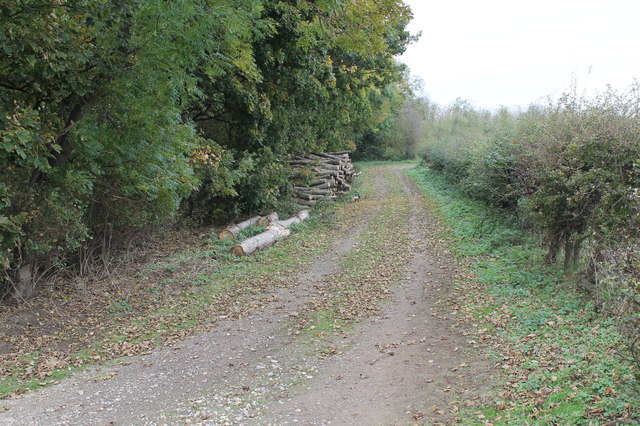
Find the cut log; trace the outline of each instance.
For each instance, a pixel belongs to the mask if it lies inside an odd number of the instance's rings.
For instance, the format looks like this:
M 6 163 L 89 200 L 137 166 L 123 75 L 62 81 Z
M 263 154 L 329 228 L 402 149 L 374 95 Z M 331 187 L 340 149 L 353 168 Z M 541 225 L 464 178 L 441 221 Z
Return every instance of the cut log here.
M 302 168 L 306 166 L 314 165 L 318 165 L 322 163 L 321 161 L 309 159 L 298 159 L 294 160 L 290 160 L 289 163 L 292 166 L 296 166 Z
M 335 192 L 331 189 L 318 189 L 314 187 L 311 188 L 295 187 L 296 193 L 299 193 L 313 195 L 330 195 L 334 193 Z M 300 197 L 303 198 L 305 197 Z
M 304 200 L 312 200 L 313 198 L 313 196 L 309 193 L 304 192 L 300 191 L 294 191 L 296 198 Z
M 340 175 L 341 171 L 339 170 L 316 170 L 314 172 L 318 178 L 326 178 L 329 176 L 336 176 Z
M 336 187 L 336 184 L 332 181 L 325 180 L 325 182 L 321 184 L 311 185 L 312 188 L 319 189 L 325 189 L 332 188 Z
M 338 155 L 334 155 L 330 153 L 320 153 L 315 155 L 319 157 L 325 157 L 334 160 L 340 161 L 344 161 L 344 157 Z
M 267 226 L 274 222 L 278 221 L 278 214 L 275 212 L 273 212 L 268 215 L 260 218 L 257 223 L 258 225 L 263 226 Z
M 218 233 L 218 238 L 222 240 L 231 239 L 236 238 L 239 232 L 243 229 L 255 224 L 260 220 L 261 216 L 256 216 L 249 219 L 227 228 L 223 230 Z
M 327 164 L 338 165 L 342 165 L 342 161 L 344 160 L 338 157 L 331 157 L 319 155 L 310 154 L 308 157 L 309 158 L 316 161 Z
M 308 216 L 309 215 L 308 210 L 302 210 L 296 215 L 284 221 L 280 221 L 277 223 L 285 228 L 289 228 L 292 224 L 302 223 Z
M 264 232 L 253 237 L 247 239 L 238 244 L 234 245 L 231 249 L 231 253 L 238 256 L 243 256 L 251 254 L 258 250 L 266 248 L 274 244 L 277 239 L 287 237 L 292 232 L 287 228 L 295 223 L 302 223 L 309 215 L 308 207 L 305 207 L 296 215 L 284 221 L 276 221 L 270 224 Z
M 243 256 L 251 254 L 260 249 L 266 248 L 272 245 L 279 238 L 287 237 L 291 231 L 276 223 L 269 225 L 266 231 L 253 237 L 247 239 L 238 244 L 234 245 L 231 249 L 231 253 L 237 256 Z
M 316 180 L 312 180 L 309 184 L 309 186 L 316 186 L 325 184 L 331 181 L 328 179 L 314 179 Z
M 322 169 L 327 170 L 334 170 L 338 171 L 340 170 L 340 166 L 339 165 L 327 164 L 322 164 Z

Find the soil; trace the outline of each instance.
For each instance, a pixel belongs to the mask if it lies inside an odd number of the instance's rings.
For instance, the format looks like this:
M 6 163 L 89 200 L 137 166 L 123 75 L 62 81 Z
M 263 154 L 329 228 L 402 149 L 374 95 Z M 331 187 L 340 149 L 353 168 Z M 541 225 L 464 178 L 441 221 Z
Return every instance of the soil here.
M 455 260 L 441 236 L 442 230 L 429 202 L 403 173 L 404 166 L 385 166 L 371 170 L 379 203 L 365 204 L 355 210 L 359 216 L 356 225 L 334 242 L 330 249 L 316 259 L 311 267 L 298 273 L 292 279 L 295 285 L 258 295 L 262 302 L 259 308 L 240 318 L 232 315 L 215 318 L 215 327 L 172 345 L 157 348 L 145 355 L 121 358 L 109 364 L 80 371 L 53 386 L 5 400 L 5 411 L 0 413 L 0 423 L 20 425 L 33 424 L 308 424 L 427 424 L 455 422 L 460 409 L 479 404 L 492 396 L 493 365 L 468 336 L 473 325 L 465 322 L 450 302 L 464 269 Z M 396 285 L 388 287 L 388 296 L 381 308 L 349 329 L 316 336 L 297 331 L 305 307 L 322 296 L 322 284 L 342 267 L 340 260 L 354 250 L 376 208 L 390 196 L 407 198 L 412 206 L 406 227 L 412 245 L 405 250 L 406 266 Z M 402 194 L 393 193 L 385 176 L 391 176 L 402 182 Z M 25 313 L 25 321 L 35 321 Z

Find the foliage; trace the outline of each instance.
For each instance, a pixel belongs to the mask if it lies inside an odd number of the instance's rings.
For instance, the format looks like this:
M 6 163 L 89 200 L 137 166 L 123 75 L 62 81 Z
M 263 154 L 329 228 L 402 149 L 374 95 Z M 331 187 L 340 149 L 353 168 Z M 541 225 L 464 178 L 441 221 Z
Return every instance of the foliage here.
M 533 223 L 546 235 L 547 261 L 553 261 L 560 250 L 565 248 L 565 266 L 575 263 L 580 247 L 585 239 L 596 246 L 606 241 L 628 237 L 637 207 L 635 191 L 640 181 L 635 163 L 640 156 L 640 119 L 636 111 L 640 97 L 639 86 L 632 86 L 625 94 L 609 90 L 593 100 L 577 97 L 572 91 L 546 106 L 535 106 L 516 117 L 503 110 L 494 115 L 452 107 L 453 123 L 464 123 L 461 129 L 452 126 L 449 136 L 428 141 L 426 158 L 433 167 L 461 184 L 467 193 L 495 205 L 519 211 L 523 220 Z
M 593 294 L 596 303 L 594 309 L 612 313 L 628 337 L 630 354 L 638 361 L 637 332 L 639 327 L 640 295 L 636 277 L 638 273 L 637 247 L 640 240 L 638 190 L 640 183 L 637 164 L 640 157 L 640 85 L 636 84 L 622 93 L 610 89 L 592 99 L 580 97 L 571 91 L 543 106 L 534 106 L 517 115 L 501 111 L 482 120 L 474 127 L 478 135 L 469 139 L 466 131 L 452 133 L 452 137 L 427 141 L 426 158 L 432 168 L 443 173 L 469 195 L 491 205 L 515 211 L 521 224 L 539 231 L 545 252 L 544 262 L 551 265 L 563 251 L 565 270 L 576 270 L 577 285 Z
M 379 117 L 379 123 L 376 128 L 362 135 L 357 144 L 357 148 L 353 155 L 355 160 L 397 160 L 412 159 L 416 157 L 428 123 L 433 121 L 434 116 L 437 106 L 431 103 L 425 98 L 420 98 L 416 94 L 421 89 L 421 82 L 415 79 L 411 79 L 407 70 L 405 74 L 403 84 L 391 85 L 384 89 L 383 94 L 381 108 L 378 113 Z
M 469 259 L 478 284 L 466 283 L 460 293 L 465 302 L 461 309 L 469 314 L 478 327 L 475 339 L 489 344 L 495 360 L 504 373 L 502 388 L 483 409 L 480 419 L 498 424 L 584 424 L 612 422 L 638 422 L 637 408 L 640 403 L 638 395 L 639 366 L 621 358 L 615 350 L 624 347 L 628 338 L 622 333 L 616 321 L 593 311 L 593 303 L 574 291 L 566 282 L 568 277 L 558 265 L 542 265 L 544 254 L 533 237 L 520 229 L 511 212 L 487 206 L 484 202 L 469 198 L 439 172 L 417 167 L 409 172 L 427 194 L 435 198 L 440 212 L 450 227 L 457 253 Z
M 25 297 L 16 279 L 21 265 L 37 273 L 56 263 L 73 265 L 75 252 L 89 239 L 158 224 L 174 216 L 181 205 L 184 212 L 196 220 L 272 207 L 286 194 L 286 157 L 294 153 L 353 147 L 363 133 L 376 132 L 394 94 L 387 89 L 402 81 L 402 67 L 393 60 L 412 38 L 405 29 L 412 13 L 400 0 L 329 1 L 260 0 L 186 0 L 181 2 L 108 0 L 25 0 L 0 3 L 0 166 L 5 172 L 0 183 L 0 269 L 8 292 L 11 282 L 17 285 L 14 297 Z

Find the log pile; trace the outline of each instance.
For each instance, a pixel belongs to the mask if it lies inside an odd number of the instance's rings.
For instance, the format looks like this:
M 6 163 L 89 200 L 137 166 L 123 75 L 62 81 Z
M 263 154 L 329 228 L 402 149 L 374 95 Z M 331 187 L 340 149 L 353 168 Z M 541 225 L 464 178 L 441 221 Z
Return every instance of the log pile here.
M 295 196 L 294 200 L 300 208 L 310 208 L 320 200 L 335 200 L 338 196 L 347 192 L 351 189 L 351 184 L 356 174 L 349 156 L 349 151 L 342 151 L 297 156 L 289 162 L 291 166 L 298 176 L 303 176 L 307 178 L 305 185 L 293 185 L 293 191 Z

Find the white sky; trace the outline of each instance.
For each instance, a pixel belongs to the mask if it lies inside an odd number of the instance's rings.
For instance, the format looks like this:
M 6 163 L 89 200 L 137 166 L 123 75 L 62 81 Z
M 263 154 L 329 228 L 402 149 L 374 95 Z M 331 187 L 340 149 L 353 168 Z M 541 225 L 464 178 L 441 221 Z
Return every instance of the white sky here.
M 635 77 L 640 79 L 640 0 L 404 0 L 413 9 L 414 19 L 408 27 L 412 33 L 423 31 L 420 40 L 410 46 L 400 60 L 409 66 L 413 75 L 421 78 L 425 84 L 424 92 L 432 100 L 441 104 L 449 104 L 458 97 L 469 100 L 477 107 L 495 109 L 501 105 L 525 107 L 549 95 L 558 94 L 569 87 L 575 78 L 580 90 L 601 90 L 608 84 L 620 89 L 627 87 Z

